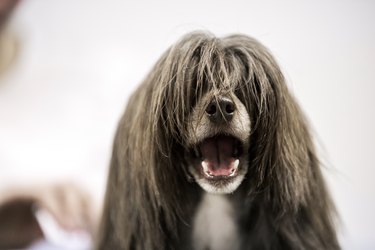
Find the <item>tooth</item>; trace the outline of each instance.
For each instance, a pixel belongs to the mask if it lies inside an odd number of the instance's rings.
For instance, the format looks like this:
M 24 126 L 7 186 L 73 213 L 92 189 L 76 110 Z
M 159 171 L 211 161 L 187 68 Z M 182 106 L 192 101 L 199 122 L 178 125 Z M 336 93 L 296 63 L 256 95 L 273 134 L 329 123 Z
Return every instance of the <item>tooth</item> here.
M 239 159 L 236 159 L 233 164 L 234 166 L 233 170 L 234 169 L 237 169 L 239 164 Z
M 233 169 L 232 167 L 231 174 L 228 176 L 234 176 L 238 167 L 239 163 L 239 159 L 236 159 L 233 164 Z
M 203 168 L 204 172 L 206 176 L 211 178 L 212 177 L 213 177 L 211 173 L 208 169 L 208 163 L 207 163 L 204 161 L 202 161 L 201 164 Z
M 208 172 L 208 164 L 204 161 L 202 161 L 201 164 L 203 168 L 204 172 Z

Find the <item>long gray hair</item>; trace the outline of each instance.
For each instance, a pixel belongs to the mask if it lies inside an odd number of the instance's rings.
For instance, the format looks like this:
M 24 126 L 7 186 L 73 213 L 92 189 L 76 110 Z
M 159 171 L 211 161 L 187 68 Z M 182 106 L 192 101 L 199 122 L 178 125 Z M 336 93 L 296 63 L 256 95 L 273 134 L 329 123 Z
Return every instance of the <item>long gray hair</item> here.
M 187 134 L 187 118 L 199 98 L 209 90 L 215 89 L 214 93 L 233 90 L 246 108 L 251 117 L 252 127 L 249 155 L 249 171 L 242 185 L 247 189 L 245 199 L 255 201 L 269 212 L 268 217 L 277 226 L 283 237 L 297 246 L 323 247 L 333 249 L 338 248 L 332 217 L 333 207 L 325 186 L 306 121 L 294 99 L 288 91 L 284 78 L 275 60 L 265 47 L 254 39 L 244 35 L 234 35 L 219 39 L 208 33 L 195 32 L 188 34 L 164 53 L 143 82 L 129 100 L 126 110 L 119 125 L 114 144 L 99 242 L 99 249 L 172 249 L 171 243 L 179 237 L 176 225 L 181 221 L 186 221 L 185 214 L 186 207 L 190 207 L 189 198 L 194 189 L 193 184 L 187 180 L 183 153 L 186 148 Z

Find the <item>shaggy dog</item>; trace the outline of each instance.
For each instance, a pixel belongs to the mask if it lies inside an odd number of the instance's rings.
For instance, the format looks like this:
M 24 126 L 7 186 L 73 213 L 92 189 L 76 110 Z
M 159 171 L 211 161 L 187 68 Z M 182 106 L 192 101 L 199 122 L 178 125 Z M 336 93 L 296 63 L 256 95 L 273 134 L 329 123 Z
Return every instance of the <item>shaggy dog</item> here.
M 319 164 L 305 119 L 295 101 L 288 91 L 284 78 L 275 60 L 264 46 L 254 39 L 244 35 L 233 35 L 221 39 L 206 33 L 190 33 L 165 52 L 136 92 L 131 96 L 125 113 L 119 125 L 114 144 L 107 189 L 104 212 L 97 249 L 207 249 L 214 250 L 237 249 L 339 249 L 333 222 L 333 207 L 325 186 Z

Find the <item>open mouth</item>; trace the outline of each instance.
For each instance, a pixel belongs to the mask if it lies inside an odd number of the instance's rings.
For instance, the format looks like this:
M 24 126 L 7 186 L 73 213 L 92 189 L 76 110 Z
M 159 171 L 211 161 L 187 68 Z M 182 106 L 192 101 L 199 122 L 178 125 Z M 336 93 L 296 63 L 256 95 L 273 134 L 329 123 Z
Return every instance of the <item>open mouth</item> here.
M 235 177 L 238 174 L 240 159 L 243 153 L 243 147 L 242 142 L 238 139 L 232 136 L 226 135 L 216 135 L 216 136 L 205 139 L 194 148 L 194 154 L 196 158 L 200 160 L 200 164 L 197 167 L 202 176 L 210 180 L 223 180 Z

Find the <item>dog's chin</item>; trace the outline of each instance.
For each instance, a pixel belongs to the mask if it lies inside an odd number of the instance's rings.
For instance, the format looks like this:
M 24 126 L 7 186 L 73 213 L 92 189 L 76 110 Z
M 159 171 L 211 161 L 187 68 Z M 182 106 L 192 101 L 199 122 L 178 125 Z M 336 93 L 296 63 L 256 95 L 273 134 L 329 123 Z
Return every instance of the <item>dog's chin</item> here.
M 245 148 L 248 148 L 238 139 L 229 135 L 217 135 L 209 138 L 206 138 L 196 145 L 194 146 L 189 155 L 189 172 L 202 189 L 209 193 L 218 194 L 226 194 L 233 193 L 240 185 L 244 179 L 247 171 L 247 156 Z
M 202 189 L 209 193 L 216 194 L 228 194 L 232 193 L 239 187 L 243 180 L 245 176 L 245 174 L 240 174 L 234 177 L 229 178 L 225 179 L 211 180 L 204 177 L 199 176 L 198 174 L 194 173 L 195 171 L 190 170 L 192 174 L 196 181 Z

